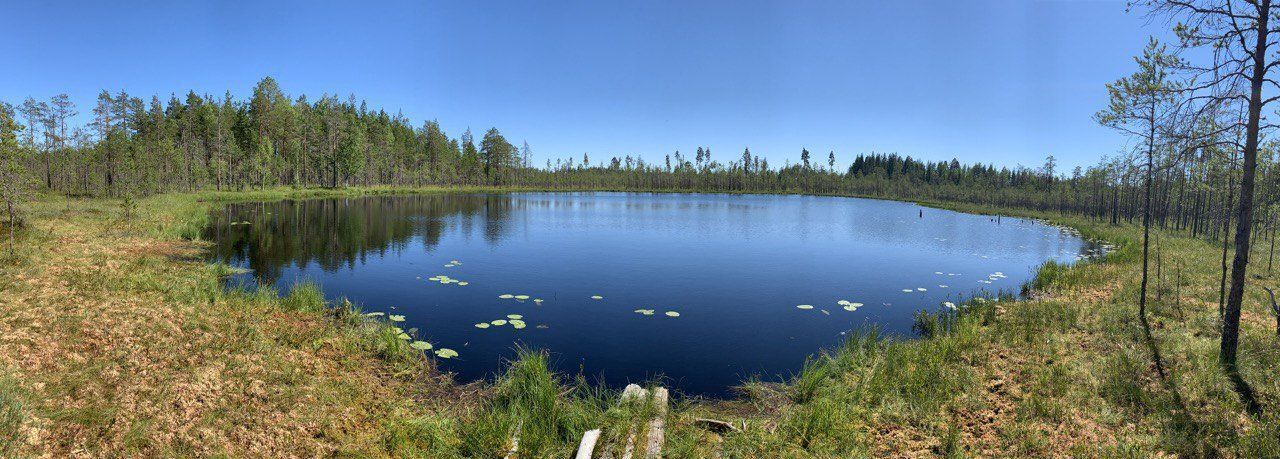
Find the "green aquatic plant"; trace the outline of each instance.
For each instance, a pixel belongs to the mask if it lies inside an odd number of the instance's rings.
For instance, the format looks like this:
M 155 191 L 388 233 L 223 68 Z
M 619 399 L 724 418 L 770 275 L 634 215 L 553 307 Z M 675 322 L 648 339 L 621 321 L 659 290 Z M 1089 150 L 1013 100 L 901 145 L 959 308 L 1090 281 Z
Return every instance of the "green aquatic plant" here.
M 511 294 L 502 294 L 497 297 L 500 299 L 511 299 L 515 296 Z
M 594 295 L 590 297 L 590 298 L 594 300 L 602 300 L 603 298 L 602 296 L 598 295 Z
M 495 326 L 500 326 L 505 325 L 509 322 L 507 320 L 499 319 L 490 322 L 491 324 Z
M 522 320 L 517 319 L 513 319 L 508 322 L 516 329 L 522 329 L 526 327 L 526 323 Z
M 488 328 L 492 325 L 491 324 L 486 322 L 483 322 L 474 324 L 476 328 L 484 329 Z
M 518 314 L 508 314 L 506 317 L 509 319 L 522 319 L 523 317 L 522 315 Z
M 796 308 L 803 310 L 810 310 L 814 308 L 814 306 L 807 304 L 800 304 L 802 305 L 797 305 Z
M 655 311 L 656 310 L 650 309 L 638 309 L 633 312 L 645 315 L 653 315 Z
M 665 315 L 669 317 L 679 317 L 681 313 L 674 311 L 668 311 L 664 313 L 666 314 Z
M 409 345 L 414 349 L 426 351 L 432 349 L 433 346 L 429 343 L 424 341 L 414 341 Z
M 447 359 L 455 357 L 459 355 L 456 351 L 448 348 L 442 348 L 435 351 L 436 356 L 440 358 Z
M 394 322 L 402 322 L 405 320 L 405 316 L 401 315 L 389 315 L 388 319 Z

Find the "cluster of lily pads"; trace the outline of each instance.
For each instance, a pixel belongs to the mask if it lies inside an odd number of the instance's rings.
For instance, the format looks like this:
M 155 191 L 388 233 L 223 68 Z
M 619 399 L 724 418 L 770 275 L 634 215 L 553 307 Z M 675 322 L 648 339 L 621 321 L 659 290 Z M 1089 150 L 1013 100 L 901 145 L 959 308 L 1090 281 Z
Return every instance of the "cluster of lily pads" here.
M 632 312 L 643 315 L 647 316 L 651 316 L 655 314 L 655 309 L 637 309 Z M 667 311 L 663 314 L 669 317 L 679 317 L 680 313 L 676 311 Z
M 444 265 L 444 267 L 448 268 L 452 267 L 459 266 L 463 263 L 457 260 L 451 260 L 450 262 Z
M 442 284 L 455 284 L 461 286 L 465 286 L 469 285 L 469 282 L 456 279 L 450 277 L 446 275 L 437 275 L 427 279 L 430 281 L 438 282 Z
M 494 326 L 498 327 L 510 324 L 513 328 L 518 329 L 526 328 L 527 324 L 523 320 L 523 316 L 519 314 L 508 314 L 506 319 L 498 319 L 487 322 L 482 322 L 474 324 L 475 328 L 486 329 Z
M 402 328 L 398 325 L 391 325 L 398 339 L 405 341 L 409 341 L 409 346 L 415 350 L 424 351 L 433 350 L 433 345 L 429 342 L 418 340 L 412 340 L 412 337 Z M 372 312 L 364 314 L 367 317 L 377 317 L 386 315 L 387 319 L 392 323 L 399 323 L 405 321 L 405 316 L 395 314 L 387 315 L 382 312 Z M 460 354 L 450 348 L 440 348 L 433 351 L 437 357 L 445 359 L 456 357 Z
M 992 274 L 991 274 L 985 279 L 981 279 L 977 282 L 981 283 L 990 284 L 997 280 L 1002 279 L 1008 277 L 1001 272 L 998 271 Z
M 856 311 L 856 310 L 864 304 L 856 302 L 851 302 L 847 300 L 838 300 L 837 304 L 841 305 L 844 310 L 852 312 Z
M 841 306 L 842 309 L 852 312 L 863 306 L 863 303 L 853 302 L 842 299 L 837 301 L 837 305 Z M 796 306 L 797 309 L 806 310 L 810 310 L 814 309 L 814 306 L 809 304 L 801 304 Z M 825 308 L 819 311 L 825 314 L 831 314 Z
M 530 299 L 530 295 L 520 294 L 511 294 L 502 294 L 497 297 L 500 299 L 513 299 L 520 302 L 523 302 Z M 544 300 L 540 298 L 533 298 L 532 301 L 536 304 L 540 305 Z

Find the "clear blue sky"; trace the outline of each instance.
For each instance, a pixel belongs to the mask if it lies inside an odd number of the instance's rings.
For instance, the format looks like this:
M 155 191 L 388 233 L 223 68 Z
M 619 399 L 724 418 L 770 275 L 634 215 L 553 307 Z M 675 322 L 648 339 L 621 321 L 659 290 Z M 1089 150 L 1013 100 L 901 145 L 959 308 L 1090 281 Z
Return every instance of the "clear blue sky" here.
M 134 95 L 232 92 L 242 98 L 263 75 L 274 76 L 289 95 L 351 94 L 415 120 L 437 118 L 450 135 L 497 126 L 514 142 L 529 141 L 537 161 L 589 152 L 596 159 L 631 153 L 655 162 L 676 149 L 689 154 L 698 146 L 710 146 L 720 162 L 739 157 L 744 146 L 780 165 L 805 147 L 824 159 L 830 149 L 845 166 L 855 152 L 897 152 L 918 157 L 1039 166 L 1047 154 L 1057 155 L 1062 166 L 1087 165 L 1123 147 L 1123 139 L 1094 123 L 1090 116 L 1105 103 L 1104 84 L 1129 72 L 1148 35 L 1167 28 L 1126 11 L 1123 1 L 777 1 L 495 2 L 458 0 L 439 2 L 203 2 L 8 2 L 0 32 L 0 99 L 16 104 L 26 97 L 70 93 L 85 119 L 99 89 L 125 90 Z

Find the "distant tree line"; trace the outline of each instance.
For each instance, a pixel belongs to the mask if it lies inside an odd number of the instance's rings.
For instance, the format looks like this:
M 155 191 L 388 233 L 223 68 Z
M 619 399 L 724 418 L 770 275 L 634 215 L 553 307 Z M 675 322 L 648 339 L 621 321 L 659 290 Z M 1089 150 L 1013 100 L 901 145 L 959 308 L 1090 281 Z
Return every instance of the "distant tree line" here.
M 138 196 L 171 191 L 256 189 L 275 186 L 336 187 L 355 185 L 479 185 L 568 189 L 805 193 L 966 202 L 1078 214 L 1117 222 L 1140 219 L 1145 208 L 1144 164 L 1131 151 L 1088 168 L 1062 173 L 1051 155 L 1042 167 L 1002 167 L 946 161 L 928 162 L 896 154 L 858 154 L 846 168 L 838 169 L 835 151 L 828 152 L 823 165 L 802 148 L 797 162 L 774 166 L 748 148 L 724 160 L 713 158 L 711 148 L 699 147 L 691 158 L 677 151 L 653 163 L 632 154 L 592 162 L 589 154 L 546 161 L 542 168 L 531 164 L 531 146 L 515 146 L 493 127 L 477 141 L 469 129 L 453 138 L 434 120 L 415 125 L 404 116 L 371 109 L 355 98 L 324 95 L 313 101 L 304 95 L 290 99 L 270 77 L 259 81 L 248 100 L 188 93 L 185 98 L 143 99 L 123 93 L 100 92 L 87 126 L 71 125 L 79 110 L 64 93 L 43 101 L 29 98 L 16 106 L 3 104 L 4 148 L 1 197 L 39 189 L 75 195 Z M 1174 152 L 1162 144 L 1153 185 L 1152 219 L 1157 226 L 1186 230 L 1195 235 L 1221 239 L 1232 211 L 1225 197 L 1238 166 L 1225 145 L 1208 143 Z M 1260 199 L 1268 210 L 1252 224 L 1257 231 L 1273 229 L 1271 212 L 1276 186 L 1262 186 Z M 1273 184 L 1277 172 L 1270 145 L 1263 145 L 1261 174 L 1264 183 Z
M 353 96 L 343 99 L 326 94 L 313 101 L 304 95 L 290 99 L 270 76 L 258 82 L 248 100 L 188 93 L 185 98 L 143 99 L 123 93 L 100 92 L 87 126 L 71 125 L 79 110 L 64 93 L 43 101 L 29 98 L 18 105 L 3 104 L 3 185 L 0 197 L 38 190 L 78 195 L 138 196 L 171 191 L 258 189 L 272 186 L 335 187 L 354 185 L 479 185 L 565 189 L 803 193 L 964 202 L 1078 214 L 1117 222 L 1138 220 L 1144 213 L 1145 166 L 1137 153 L 1127 152 L 1088 168 L 1062 173 L 1051 155 L 1042 167 L 1002 167 L 946 161 L 930 162 L 896 154 L 857 154 L 846 168 L 838 169 L 834 150 L 820 164 L 806 148 L 799 151 L 799 162 L 774 165 L 748 148 L 723 160 L 699 146 L 691 158 L 677 151 L 653 163 L 632 154 L 592 162 L 590 154 L 548 160 L 540 168 L 531 163 L 532 149 L 526 142 L 518 148 L 492 127 L 477 141 L 470 129 L 453 138 L 434 120 L 415 125 L 404 116 L 371 109 Z M 1232 210 L 1225 198 L 1239 166 L 1226 145 L 1204 143 L 1174 152 L 1171 145 L 1162 144 L 1154 163 L 1152 218 L 1156 226 L 1186 230 L 1197 236 L 1221 238 Z M 1267 211 L 1252 224 L 1257 231 L 1273 229 L 1271 210 L 1277 186 L 1262 186 L 1259 193 Z M 1277 174 L 1272 145 L 1264 145 L 1260 173 L 1264 183 L 1272 185 Z

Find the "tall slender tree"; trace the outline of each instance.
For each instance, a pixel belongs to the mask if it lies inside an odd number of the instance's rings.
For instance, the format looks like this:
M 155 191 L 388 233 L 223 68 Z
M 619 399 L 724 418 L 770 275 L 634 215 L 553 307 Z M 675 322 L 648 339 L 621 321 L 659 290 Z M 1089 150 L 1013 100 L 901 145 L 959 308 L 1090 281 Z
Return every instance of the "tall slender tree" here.
M 4 204 L 7 216 L 8 238 L 8 247 L 11 257 L 14 252 L 14 236 L 18 222 L 19 203 L 24 199 L 25 191 L 24 181 L 26 177 L 22 165 L 22 147 L 17 138 L 24 127 L 17 122 L 13 107 L 7 103 L 0 101 L 0 199 Z
M 1164 141 L 1168 123 L 1173 120 L 1175 106 L 1173 98 L 1177 87 L 1169 78 L 1170 69 L 1177 65 L 1177 59 L 1169 54 L 1166 47 L 1152 38 L 1140 57 L 1134 59 L 1139 68 L 1135 73 L 1107 85 L 1109 100 L 1108 106 L 1095 115 L 1097 121 L 1126 135 L 1138 139 L 1137 145 L 1145 159 L 1143 167 L 1144 175 L 1142 215 L 1142 267 L 1139 294 L 1139 317 L 1148 333 L 1150 329 L 1146 314 L 1149 268 L 1150 231 L 1152 211 L 1152 191 L 1155 174 L 1155 157 L 1157 150 L 1165 148 Z M 1055 160 L 1050 156 L 1044 168 L 1045 175 L 1051 177 Z M 1162 372 L 1161 364 L 1157 362 L 1158 368 Z
M 1238 363 L 1239 325 L 1251 244 L 1259 143 L 1263 133 L 1273 128 L 1272 124 L 1264 122 L 1264 109 L 1280 98 L 1273 93 L 1280 89 L 1280 84 L 1272 77 L 1280 63 L 1280 54 L 1276 53 L 1275 34 L 1280 34 L 1280 22 L 1271 0 L 1147 0 L 1154 13 L 1167 15 L 1176 21 L 1175 31 L 1183 48 L 1200 48 L 1208 51 L 1205 62 L 1183 66 L 1194 80 L 1184 89 L 1197 95 L 1191 97 L 1207 107 L 1223 104 L 1241 103 L 1246 106 L 1238 199 L 1235 210 L 1235 253 L 1233 258 L 1230 288 L 1224 309 L 1219 354 L 1220 363 L 1250 412 L 1257 413 L 1262 410 L 1251 388 L 1240 374 Z

